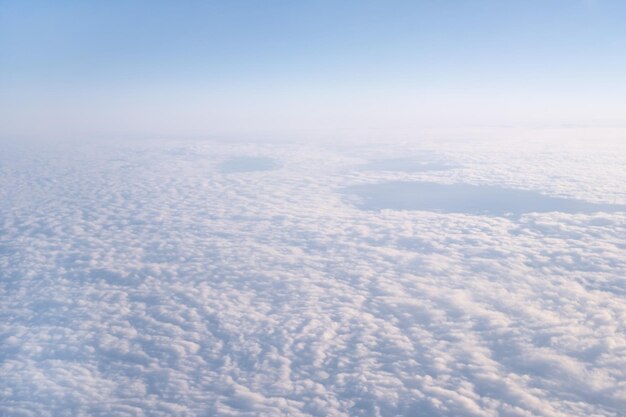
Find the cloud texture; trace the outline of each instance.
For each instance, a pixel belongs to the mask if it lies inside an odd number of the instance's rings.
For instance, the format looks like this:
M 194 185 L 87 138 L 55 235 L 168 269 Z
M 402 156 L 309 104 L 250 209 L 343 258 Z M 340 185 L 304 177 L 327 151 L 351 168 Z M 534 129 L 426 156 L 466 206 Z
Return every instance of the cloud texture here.
M 487 144 L 453 145 L 426 142 L 399 146 L 364 145 L 357 148 L 254 144 L 152 142 L 111 145 L 40 146 L 4 145 L 0 163 L 0 414 L 9 416 L 118 415 L 122 416 L 219 415 L 246 416 L 618 416 L 626 407 L 626 219 L 625 213 L 527 213 L 515 218 L 420 211 L 362 210 L 338 190 L 349 186 L 387 181 L 423 181 L 512 187 L 599 203 L 626 204 L 626 167 L 622 145 L 556 147 L 525 143 L 509 148 Z M 422 164 L 433 162 L 455 168 L 438 170 L 372 170 L 372 161 L 404 157 L 409 153 Z M 223 170 L 224 163 L 245 158 L 272 158 L 274 170 Z

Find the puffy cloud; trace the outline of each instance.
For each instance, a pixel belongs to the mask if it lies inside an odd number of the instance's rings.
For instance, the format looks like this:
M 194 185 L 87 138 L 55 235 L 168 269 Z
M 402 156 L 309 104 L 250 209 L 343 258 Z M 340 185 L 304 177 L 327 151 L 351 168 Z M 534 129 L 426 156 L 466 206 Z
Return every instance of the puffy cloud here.
M 525 146 L 512 149 L 462 145 L 447 148 L 437 143 L 406 144 L 401 155 L 387 155 L 389 148 L 371 145 L 348 149 L 305 146 L 194 142 L 61 147 L 23 152 L 16 146 L 2 154 L 0 214 L 1 340 L 1 415 L 290 415 L 567 416 L 618 415 L 626 406 L 626 302 L 626 218 L 624 213 L 527 213 L 514 218 L 397 210 L 362 211 L 339 191 L 348 186 L 393 181 L 422 181 L 511 187 L 608 204 L 626 203 L 624 154 L 602 149 L 566 153 Z M 444 170 L 362 170 L 367 161 L 413 154 L 455 168 Z M 280 169 L 232 173 L 220 169 L 222 163 L 256 155 L 280 161 Z

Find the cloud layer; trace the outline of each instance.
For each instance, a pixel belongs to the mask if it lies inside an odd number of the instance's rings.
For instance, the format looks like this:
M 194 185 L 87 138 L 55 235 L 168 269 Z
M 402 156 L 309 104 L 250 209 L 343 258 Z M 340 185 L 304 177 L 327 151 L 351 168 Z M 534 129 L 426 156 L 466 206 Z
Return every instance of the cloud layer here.
M 283 145 L 166 142 L 38 148 L 5 145 L 0 161 L 0 336 L 0 414 L 20 416 L 99 415 L 155 416 L 184 415 L 396 416 L 619 416 L 626 407 L 626 221 L 625 213 L 533 213 L 514 218 L 392 210 L 362 211 L 338 191 L 347 186 L 391 181 L 424 181 L 512 187 L 599 203 L 626 204 L 626 170 L 620 147 L 547 148 L 525 144 L 512 149 L 481 144 L 447 146 L 440 143 L 407 144 L 400 147 L 370 145 L 354 148 Z M 447 170 L 362 170 L 364 163 L 412 154 L 425 165 L 430 159 L 456 168 Z M 223 163 L 251 156 L 279 162 L 274 170 L 222 170 Z

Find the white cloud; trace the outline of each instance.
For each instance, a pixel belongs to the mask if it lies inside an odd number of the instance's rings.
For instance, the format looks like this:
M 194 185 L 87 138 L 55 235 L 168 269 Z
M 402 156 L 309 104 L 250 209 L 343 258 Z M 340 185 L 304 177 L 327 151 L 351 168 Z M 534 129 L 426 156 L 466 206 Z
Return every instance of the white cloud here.
M 350 184 L 414 180 L 500 185 L 607 203 L 626 203 L 624 160 L 618 144 L 566 153 L 530 145 L 511 149 L 478 144 L 453 146 L 427 142 L 403 146 L 393 158 L 428 151 L 460 168 L 434 172 L 378 172 L 359 169 L 368 160 L 379 159 L 391 149 L 371 146 L 345 152 L 308 146 L 209 143 L 98 145 L 17 152 L 18 146 L 1 156 L 0 249 L 1 292 L 0 415 L 294 415 L 565 416 L 618 415 L 626 406 L 625 325 L 626 219 L 623 213 L 575 214 L 554 213 L 526 214 L 517 219 L 407 211 L 361 212 L 336 191 Z M 219 163 L 241 155 L 262 155 L 282 161 L 280 170 L 228 174 L 219 172 Z

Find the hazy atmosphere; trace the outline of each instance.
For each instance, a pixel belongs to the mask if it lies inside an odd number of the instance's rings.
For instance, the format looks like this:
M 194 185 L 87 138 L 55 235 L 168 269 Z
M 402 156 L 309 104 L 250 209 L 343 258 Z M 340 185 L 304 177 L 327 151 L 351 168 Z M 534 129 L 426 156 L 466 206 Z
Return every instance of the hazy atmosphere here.
M 539 1 L 220 1 L 85 2 L 0 0 L 0 416 L 221 416 L 626 417 L 626 19 L 626 2 L 597 0 Z

